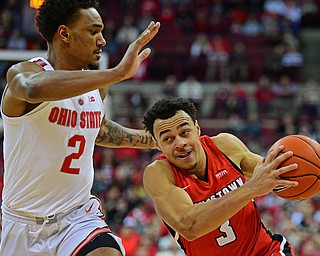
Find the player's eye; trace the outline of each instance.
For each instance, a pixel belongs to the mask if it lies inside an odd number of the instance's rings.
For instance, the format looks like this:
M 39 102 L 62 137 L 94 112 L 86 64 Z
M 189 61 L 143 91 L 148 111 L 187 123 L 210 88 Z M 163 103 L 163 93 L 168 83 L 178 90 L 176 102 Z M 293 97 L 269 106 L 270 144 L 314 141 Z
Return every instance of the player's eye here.
M 183 130 L 181 134 L 184 135 L 188 135 L 190 132 L 190 130 L 184 130 L 184 132 Z

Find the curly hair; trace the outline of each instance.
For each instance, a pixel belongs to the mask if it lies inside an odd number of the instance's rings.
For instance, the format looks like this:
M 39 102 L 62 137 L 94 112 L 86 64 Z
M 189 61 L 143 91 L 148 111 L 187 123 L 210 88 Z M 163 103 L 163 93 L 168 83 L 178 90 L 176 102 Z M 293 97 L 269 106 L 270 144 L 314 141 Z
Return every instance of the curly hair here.
M 156 119 L 167 119 L 174 116 L 177 111 L 181 110 L 185 112 L 190 116 L 195 124 L 196 118 L 196 114 L 197 110 L 193 102 L 187 99 L 183 98 L 169 96 L 159 100 L 145 112 L 142 123 L 143 123 L 146 130 L 150 132 L 154 138 L 153 126 Z
M 35 18 L 35 21 L 38 31 L 47 42 L 51 43 L 54 35 L 60 25 L 67 25 L 73 22 L 77 19 L 80 9 L 87 9 L 92 7 L 97 9 L 99 6 L 98 0 L 45 0 L 41 6 L 37 11 Z

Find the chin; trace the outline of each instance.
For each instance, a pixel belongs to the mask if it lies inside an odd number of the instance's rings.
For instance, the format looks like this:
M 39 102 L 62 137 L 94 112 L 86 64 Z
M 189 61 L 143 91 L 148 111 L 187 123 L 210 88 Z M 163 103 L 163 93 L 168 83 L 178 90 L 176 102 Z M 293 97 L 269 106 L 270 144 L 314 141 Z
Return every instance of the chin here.
M 88 67 L 86 67 L 90 70 L 98 70 L 99 68 L 99 62 L 94 62 L 96 63 L 92 63 L 88 64 Z

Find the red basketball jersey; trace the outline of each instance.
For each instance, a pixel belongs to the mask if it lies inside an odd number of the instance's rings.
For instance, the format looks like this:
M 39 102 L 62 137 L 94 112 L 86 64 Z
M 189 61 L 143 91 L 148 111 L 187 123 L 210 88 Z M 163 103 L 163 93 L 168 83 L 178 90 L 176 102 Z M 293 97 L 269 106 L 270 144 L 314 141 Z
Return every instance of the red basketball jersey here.
M 179 234 L 177 242 L 188 256 L 206 256 L 237 255 L 241 256 L 284 255 L 294 255 L 291 251 L 290 246 L 282 235 L 276 235 L 272 236 L 270 232 L 266 230 L 261 222 L 260 215 L 253 201 L 251 201 L 230 219 L 217 229 L 193 241 L 188 241 Z M 175 176 L 176 186 L 184 189 L 190 196 L 194 204 L 196 204 L 222 197 L 229 192 L 238 188 L 244 184 L 246 180 L 241 170 L 226 157 L 216 146 L 209 136 L 203 136 L 199 138 L 207 156 L 207 164 L 208 178 L 207 182 L 193 178 L 186 171 L 179 169 L 170 163 Z M 168 227 L 172 235 L 176 237 L 176 233 L 169 225 Z M 162 154 L 157 159 L 168 161 Z

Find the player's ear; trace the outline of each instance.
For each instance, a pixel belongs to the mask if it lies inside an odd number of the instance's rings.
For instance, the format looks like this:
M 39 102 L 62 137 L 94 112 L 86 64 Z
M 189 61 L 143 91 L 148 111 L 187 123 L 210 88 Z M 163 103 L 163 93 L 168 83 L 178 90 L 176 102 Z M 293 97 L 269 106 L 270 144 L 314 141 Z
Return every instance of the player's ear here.
M 63 41 L 67 43 L 69 42 L 71 38 L 71 34 L 68 27 L 64 25 L 60 25 L 57 32 L 60 39 Z
M 159 146 L 159 145 L 156 140 L 155 138 L 152 138 L 155 146 L 156 148 L 157 149 L 162 152 L 162 151 Z
M 200 137 L 201 133 L 201 129 L 199 125 L 197 119 L 195 122 L 196 129 L 198 130 L 198 134 Z

